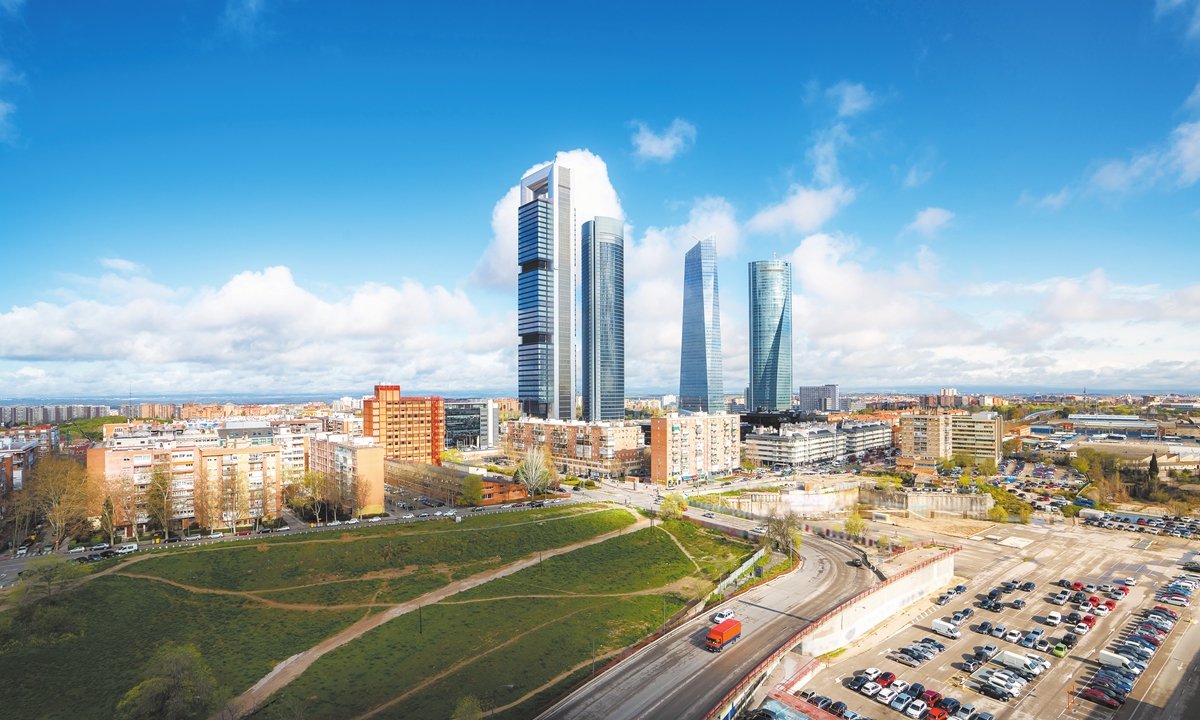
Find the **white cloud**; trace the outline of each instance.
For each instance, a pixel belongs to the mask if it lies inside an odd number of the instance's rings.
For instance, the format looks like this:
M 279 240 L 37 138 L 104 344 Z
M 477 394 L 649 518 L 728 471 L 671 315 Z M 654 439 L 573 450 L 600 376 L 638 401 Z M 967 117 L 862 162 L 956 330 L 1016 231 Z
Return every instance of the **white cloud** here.
M 11 144 L 16 141 L 17 133 L 16 127 L 12 119 L 17 107 L 13 104 L 0 99 L 0 142 Z
M 0 8 L 12 15 L 18 15 L 26 0 L 0 0 Z
M 25 79 L 25 75 L 15 70 L 11 62 L 0 60 L 0 84 L 13 83 L 18 84 L 23 83 Z
M 1054 210 L 1060 209 L 1068 203 L 1072 199 L 1072 194 L 1069 189 L 1065 187 L 1058 192 L 1049 194 L 1037 200 L 1034 204 L 1038 207 Z
M 1091 177 L 1092 186 L 1102 191 L 1113 192 L 1124 192 L 1151 187 L 1159 182 L 1169 182 L 1179 187 L 1190 187 L 1200 179 L 1200 121 L 1182 123 L 1172 131 L 1169 145 L 1166 149 L 1151 150 L 1137 154 L 1127 161 L 1109 161 L 1100 166 Z
M 100 263 L 103 266 L 126 274 L 139 272 L 145 269 L 143 265 L 127 260 L 119 258 L 101 258 Z
M 853 84 L 843 81 L 831 87 L 826 91 L 826 95 L 834 102 L 837 108 L 837 114 L 842 117 L 849 117 L 870 109 L 875 102 L 875 96 L 871 93 L 860 83 Z
M 917 232 L 928 237 L 934 236 L 940 229 L 944 227 L 955 217 L 954 213 L 945 209 L 936 207 L 929 207 L 917 213 L 914 221 L 905 226 L 904 230 Z
M 225 8 L 221 18 L 221 24 L 225 31 L 239 36 L 244 40 L 251 40 L 259 30 L 259 22 L 265 9 L 265 0 L 226 0 Z
M 1173 12 L 1187 7 L 1191 4 L 1190 17 L 1185 18 L 1187 25 L 1187 34 L 1192 37 L 1200 35 L 1200 3 L 1197 3 L 1192 0 L 1156 0 L 1156 17 L 1160 18 Z
M 808 233 L 820 228 L 855 198 L 855 190 L 838 185 L 820 189 L 793 184 L 782 202 L 763 209 L 747 222 L 747 228 L 754 232 L 771 233 Z
M 638 129 L 631 139 L 635 149 L 634 156 L 642 160 L 652 160 L 662 162 L 669 162 L 678 154 L 695 142 L 697 131 L 693 125 L 677 117 L 668 128 L 660 134 L 653 131 L 644 123 L 638 122 L 633 123 Z
M 517 214 L 520 196 L 519 184 L 511 187 L 493 208 L 492 225 L 493 238 L 468 279 L 474 286 L 511 291 L 515 290 L 517 274 Z M 556 159 L 571 171 L 572 199 L 578 237 L 579 226 L 597 215 L 625 219 L 619 198 L 608 177 L 606 165 L 602 158 L 585 149 L 577 149 L 558 153 Z M 539 163 L 517 177 L 518 181 L 523 176 L 549 163 Z

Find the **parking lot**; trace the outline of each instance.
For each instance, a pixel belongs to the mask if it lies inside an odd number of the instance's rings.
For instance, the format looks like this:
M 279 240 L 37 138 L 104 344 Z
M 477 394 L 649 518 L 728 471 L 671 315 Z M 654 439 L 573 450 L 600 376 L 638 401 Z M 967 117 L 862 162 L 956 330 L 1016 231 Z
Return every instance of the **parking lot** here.
M 898 720 L 905 715 L 847 687 L 854 676 L 872 668 L 893 673 L 900 683 L 920 683 L 923 688 L 974 706 L 975 711 L 993 714 L 998 720 L 1061 717 L 1108 719 L 1165 720 L 1191 718 L 1180 709 L 1187 707 L 1188 693 L 1179 691 L 1182 679 L 1194 675 L 1200 633 L 1194 632 L 1190 610 L 1171 606 L 1183 619 L 1156 652 L 1122 708 L 1115 710 L 1074 697 L 1098 670 L 1097 654 L 1103 649 L 1112 649 L 1148 607 L 1155 605 L 1155 591 L 1181 572 L 1182 562 L 1195 554 L 1168 548 L 1133 548 L 1128 537 L 1084 528 L 1021 528 L 1014 531 L 1029 541 L 1023 548 L 1004 547 L 989 541 L 967 541 L 957 559 L 956 571 L 969 590 L 940 607 L 925 599 L 908 611 L 907 616 L 885 626 L 834 660 L 802 689 L 840 703 L 860 717 Z M 1055 585 L 1062 579 L 1096 585 L 1115 584 L 1131 576 L 1138 582 L 1106 617 L 1095 616 L 1095 625 L 1059 658 L 1051 651 L 1073 628 L 1064 621 L 1069 612 L 1085 613 L 1076 604 L 1054 605 L 1050 600 L 1062 589 Z M 1043 657 L 1051 665 L 1006 703 L 979 694 L 979 685 L 1001 666 L 986 661 L 973 671 L 966 663 L 989 643 L 999 650 Z M 997 612 L 980 607 L 988 592 L 1013 579 L 1036 583 L 1034 591 L 1002 593 L 1004 607 Z M 900 659 L 899 650 L 927 638 L 944 645 L 945 650 L 920 663 Z M 959 626 L 962 637 L 955 640 L 934 633 L 932 623 L 970 607 L 974 613 Z M 1021 646 L 1018 642 L 1038 627 L 1047 641 L 1043 650 Z M 982 622 L 1005 626 L 1005 639 L 978 632 Z M 1045 623 L 1050 612 L 1059 612 L 1065 619 L 1056 628 Z M 1025 607 L 1013 607 L 1013 600 L 1023 601 Z M 1018 643 L 1007 639 L 1012 630 Z

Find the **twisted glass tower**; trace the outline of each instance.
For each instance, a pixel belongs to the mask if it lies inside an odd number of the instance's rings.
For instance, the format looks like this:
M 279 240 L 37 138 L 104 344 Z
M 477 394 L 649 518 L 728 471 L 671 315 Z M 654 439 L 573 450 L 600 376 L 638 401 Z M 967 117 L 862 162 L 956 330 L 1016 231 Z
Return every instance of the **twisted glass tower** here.
M 777 259 L 749 263 L 749 301 L 750 339 L 749 356 L 750 384 L 746 405 L 748 409 L 785 410 L 792 406 L 792 270 L 789 262 Z
M 592 221 L 584 222 L 581 231 L 581 287 L 583 402 L 583 419 L 587 421 L 624 420 L 624 318 L 623 221 L 614 218 L 597 217 Z
M 711 235 L 696 243 L 685 256 L 679 403 L 680 409 L 689 411 L 718 412 L 724 409 L 718 277 L 715 239 Z
M 575 364 L 575 342 L 574 238 L 572 222 L 570 170 L 553 162 L 521 179 L 518 218 L 518 331 L 520 339 L 518 350 L 518 390 L 522 413 L 535 417 L 574 420 Z

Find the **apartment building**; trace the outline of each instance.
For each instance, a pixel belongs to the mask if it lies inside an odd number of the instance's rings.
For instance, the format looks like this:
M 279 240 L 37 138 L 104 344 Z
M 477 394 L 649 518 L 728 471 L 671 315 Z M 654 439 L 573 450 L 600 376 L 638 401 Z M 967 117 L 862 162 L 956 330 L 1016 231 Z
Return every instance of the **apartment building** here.
M 319 433 L 311 438 L 309 445 L 309 469 L 337 479 L 343 490 L 343 505 L 358 510 L 359 515 L 377 515 L 384 512 L 384 449 L 376 444 L 373 438 L 355 437 L 341 433 Z
M 998 462 L 1002 457 L 1003 421 L 999 413 L 991 412 L 980 412 L 969 415 L 951 415 L 951 445 L 952 455 L 964 454 L 973 458 L 977 461 L 988 459 Z
M 384 449 L 385 457 L 403 461 L 428 463 L 440 466 L 445 439 L 445 413 L 443 399 L 439 397 L 402 396 L 400 385 L 376 385 L 374 396 L 363 400 L 363 436 L 372 438 Z
M 939 460 L 960 454 L 969 456 L 978 461 L 989 458 L 996 462 L 1002 458 L 1003 420 L 997 412 L 979 412 L 974 414 L 954 413 L 908 416 L 901 418 L 900 432 L 902 457 L 910 459 Z M 921 463 L 921 468 L 928 469 L 929 463 Z
M 744 439 L 746 457 L 757 465 L 766 467 L 783 466 L 791 467 L 819 462 L 842 459 L 870 451 L 892 447 L 892 435 L 890 426 L 882 422 L 844 422 L 838 425 L 823 423 L 781 424 L 780 428 L 758 428 Z
M 741 459 L 740 416 L 722 412 L 713 414 L 700 412 L 688 415 L 671 414 L 651 420 L 651 477 L 656 483 L 695 479 L 711 479 L 733 472 L 739 467 Z
M 909 458 L 946 458 L 952 455 L 951 415 L 944 414 L 918 415 L 902 417 L 900 422 L 901 454 Z
M 58 449 L 60 445 L 60 437 L 58 427 L 50 425 L 39 425 L 37 426 L 28 426 L 16 427 L 6 430 L 0 430 L 0 438 L 8 438 L 16 443 L 37 442 L 37 454 L 38 458 Z
M 636 423 L 614 422 L 588 422 L 527 418 L 506 423 L 506 439 L 512 451 L 523 454 L 530 449 L 549 449 L 553 462 L 561 472 L 582 477 L 616 477 L 628 475 L 645 467 L 644 438 L 641 428 Z

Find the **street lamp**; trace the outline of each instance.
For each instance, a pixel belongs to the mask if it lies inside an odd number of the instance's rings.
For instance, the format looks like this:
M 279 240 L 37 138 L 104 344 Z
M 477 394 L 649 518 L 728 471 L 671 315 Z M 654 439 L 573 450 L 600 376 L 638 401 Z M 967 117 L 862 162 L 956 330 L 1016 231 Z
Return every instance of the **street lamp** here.
M 495 704 L 492 699 L 495 692 L 500 689 L 505 688 L 510 690 L 514 688 L 515 684 L 507 684 L 498 686 L 487 693 L 485 697 L 487 698 L 490 705 L 491 706 L 489 715 L 494 717 Z

